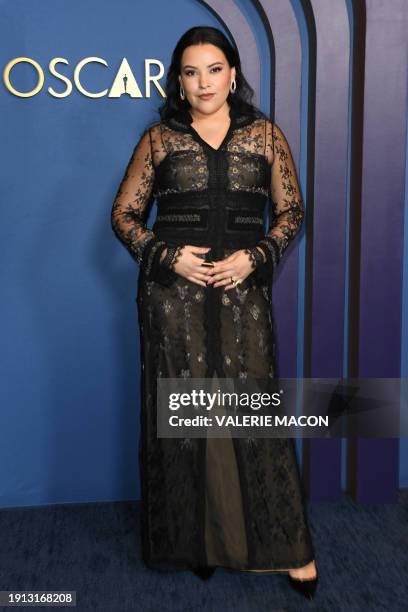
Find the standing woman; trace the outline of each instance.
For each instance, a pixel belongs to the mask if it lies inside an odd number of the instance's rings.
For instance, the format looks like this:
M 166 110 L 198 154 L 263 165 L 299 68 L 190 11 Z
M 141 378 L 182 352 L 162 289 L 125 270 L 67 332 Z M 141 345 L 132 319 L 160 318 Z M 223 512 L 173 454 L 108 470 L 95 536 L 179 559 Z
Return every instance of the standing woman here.
M 159 110 L 161 120 L 146 128 L 136 145 L 114 201 L 111 218 L 113 230 L 140 266 L 137 298 L 141 343 L 141 436 L 139 442 L 140 475 L 142 490 L 142 545 L 144 562 L 149 568 L 191 569 L 202 578 L 208 578 L 217 566 L 244 571 L 288 572 L 292 586 L 312 598 L 317 581 L 314 551 L 307 522 L 293 439 L 265 438 L 157 438 L 156 378 L 251 378 L 267 380 L 276 379 L 274 323 L 271 310 L 272 274 L 288 245 L 299 230 L 305 214 L 290 148 L 281 129 L 251 103 L 253 92 L 242 74 L 239 55 L 219 29 L 198 26 L 185 32 L 174 49 L 166 83 L 166 101 Z M 265 235 L 263 210 L 271 197 L 276 221 Z M 157 217 L 151 230 L 145 224 L 152 201 L 157 200 Z

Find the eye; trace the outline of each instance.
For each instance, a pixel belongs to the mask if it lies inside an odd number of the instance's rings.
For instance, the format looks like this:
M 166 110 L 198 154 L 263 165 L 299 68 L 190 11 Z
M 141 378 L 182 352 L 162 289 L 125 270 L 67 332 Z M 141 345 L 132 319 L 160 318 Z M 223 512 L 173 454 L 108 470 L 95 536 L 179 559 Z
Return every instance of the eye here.
M 192 76 L 195 72 L 195 71 L 191 69 L 187 69 L 186 71 L 185 69 L 185 75 L 188 76 Z M 216 66 L 211 69 L 211 72 L 216 71 L 214 72 L 218 72 L 222 70 L 222 67 L 220 66 Z

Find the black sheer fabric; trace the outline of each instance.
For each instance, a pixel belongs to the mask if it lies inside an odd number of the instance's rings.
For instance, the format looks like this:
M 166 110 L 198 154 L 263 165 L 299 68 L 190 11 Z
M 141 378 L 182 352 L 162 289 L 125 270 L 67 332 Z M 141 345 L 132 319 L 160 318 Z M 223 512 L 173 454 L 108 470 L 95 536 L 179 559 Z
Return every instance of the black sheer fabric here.
M 139 443 L 140 474 L 142 490 L 142 541 L 144 563 L 151 568 L 180 569 L 206 565 L 248 570 L 281 570 L 303 566 L 315 558 L 309 531 L 293 439 L 269 438 L 157 438 L 156 407 L 156 381 L 158 377 L 171 378 L 252 378 L 276 381 L 275 334 L 271 297 L 273 273 L 289 243 L 298 232 L 304 218 L 304 209 L 293 161 L 286 138 L 277 124 L 263 118 L 243 115 L 231 109 L 229 130 L 218 150 L 209 145 L 192 126 L 192 116 L 186 110 L 145 130 L 134 150 L 112 207 L 112 228 L 140 266 L 137 299 L 141 344 L 141 433 Z M 263 257 L 244 282 L 227 292 L 221 287 L 203 287 L 187 280 L 161 261 L 163 250 L 186 244 L 212 247 L 204 259 L 220 259 L 238 249 L 258 247 Z M 157 202 L 157 217 L 151 230 L 146 227 L 147 212 L 154 198 Z M 269 231 L 264 230 L 264 213 L 268 201 L 272 202 Z

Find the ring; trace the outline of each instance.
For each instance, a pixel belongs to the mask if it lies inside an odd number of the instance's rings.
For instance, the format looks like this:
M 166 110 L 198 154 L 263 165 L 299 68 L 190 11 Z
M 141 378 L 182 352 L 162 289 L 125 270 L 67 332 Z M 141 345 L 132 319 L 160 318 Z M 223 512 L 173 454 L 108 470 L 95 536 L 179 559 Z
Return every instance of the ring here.
M 238 283 L 238 281 L 233 279 L 233 277 L 229 277 L 231 278 L 231 281 L 234 286 L 235 288 Z

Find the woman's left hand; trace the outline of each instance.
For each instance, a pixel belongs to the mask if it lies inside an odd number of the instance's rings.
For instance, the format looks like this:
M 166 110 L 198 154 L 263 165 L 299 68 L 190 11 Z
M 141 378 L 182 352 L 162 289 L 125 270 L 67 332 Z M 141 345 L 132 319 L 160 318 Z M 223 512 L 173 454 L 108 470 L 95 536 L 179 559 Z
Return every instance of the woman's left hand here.
M 237 283 L 232 283 L 231 278 L 232 278 L 239 283 L 243 282 L 253 271 L 249 255 L 245 253 L 244 248 L 236 251 L 224 259 L 216 261 L 213 260 L 214 266 L 211 270 L 211 276 L 206 285 L 211 285 L 215 287 L 222 286 L 227 290 L 236 287 Z

